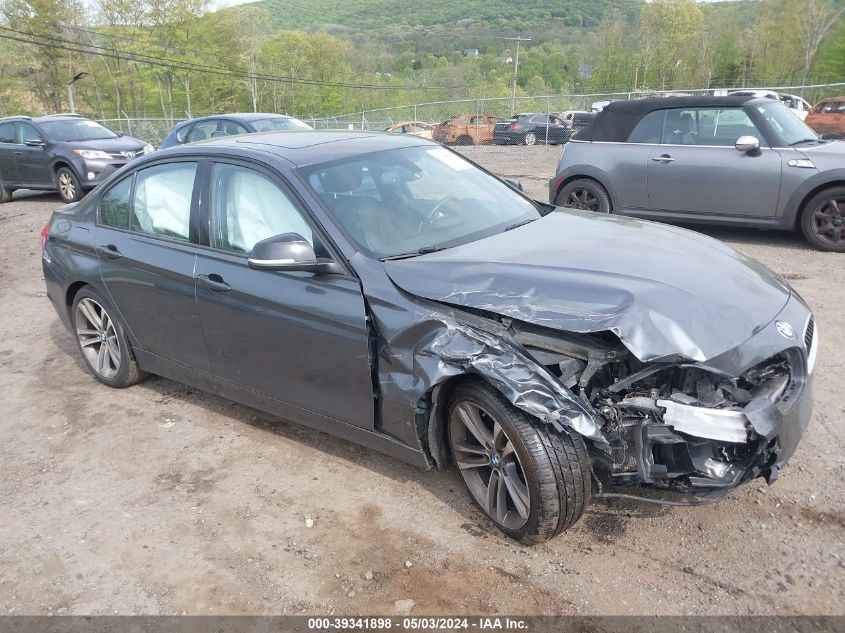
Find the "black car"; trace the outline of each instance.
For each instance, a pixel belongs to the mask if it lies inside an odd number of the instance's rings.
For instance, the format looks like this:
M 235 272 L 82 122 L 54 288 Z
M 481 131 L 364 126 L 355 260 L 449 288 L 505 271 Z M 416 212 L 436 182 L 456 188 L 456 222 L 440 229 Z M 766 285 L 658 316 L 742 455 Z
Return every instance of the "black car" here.
M 111 178 L 81 203 L 56 211 L 42 234 L 42 262 L 48 295 L 94 377 L 111 387 L 128 387 L 152 372 L 362 444 L 423 467 L 456 465 L 473 500 L 504 533 L 529 544 L 544 541 L 577 522 L 591 498 L 637 487 L 638 494 L 719 496 L 760 475 L 772 482 L 794 451 L 811 415 L 811 378 L 819 337 L 809 308 L 779 276 L 714 239 L 671 226 L 574 210 L 563 211 L 534 201 L 449 149 L 413 136 L 346 132 L 304 132 L 232 137 L 156 152 Z
M 493 142 L 497 144 L 517 144 L 534 145 L 538 143 L 559 144 L 566 143 L 571 137 L 572 129 L 564 124 L 563 120 L 556 115 L 528 113 L 517 115 L 509 119 L 496 122 L 493 134 Z
M 296 130 L 302 131 L 313 129 L 309 125 L 294 117 L 284 115 L 268 113 L 232 113 L 198 118 L 185 121 L 177 125 L 168 135 L 158 149 L 163 149 L 182 144 L 226 136 L 251 133 Z
M 39 117 L 18 116 L 0 119 L 0 202 L 8 202 L 16 189 L 57 190 L 64 201 L 71 202 L 81 199 L 85 190 L 94 187 L 110 175 L 136 157 L 154 151 L 153 147 L 143 141 L 114 132 L 96 122 L 78 115 L 64 114 Z

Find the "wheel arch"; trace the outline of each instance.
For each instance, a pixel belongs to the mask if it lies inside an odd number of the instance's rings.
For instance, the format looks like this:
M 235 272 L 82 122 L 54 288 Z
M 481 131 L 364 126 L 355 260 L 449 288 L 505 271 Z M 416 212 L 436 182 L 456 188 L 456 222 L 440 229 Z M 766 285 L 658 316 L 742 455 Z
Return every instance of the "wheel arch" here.
M 841 179 L 827 181 L 817 185 L 811 189 L 803 196 L 795 209 L 793 229 L 797 229 L 800 225 L 801 220 L 808 207 L 807 206 L 810 200 L 817 195 L 827 189 L 838 187 L 845 187 L 845 176 Z
M 78 280 L 71 283 L 67 288 L 65 292 L 65 302 L 69 316 L 76 296 L 84 287 L 92 285 L 86 281 Z
M 562 189 L 569 183 L 579 179 L 587 179 L 595 182 L 607 192 L 611 202 L 611 211 L 622 208 L 621 199 L 618 191 L 613 183 L 612 179 L 603 171 L 591 166 L 583 165 L 575 168 L 571 168 L 564 171 L 557 175 L 553 181 L 554 185 L 552 189 L 553 195 L 551 196 L 550 203 L 555 204 L 557 197 Z

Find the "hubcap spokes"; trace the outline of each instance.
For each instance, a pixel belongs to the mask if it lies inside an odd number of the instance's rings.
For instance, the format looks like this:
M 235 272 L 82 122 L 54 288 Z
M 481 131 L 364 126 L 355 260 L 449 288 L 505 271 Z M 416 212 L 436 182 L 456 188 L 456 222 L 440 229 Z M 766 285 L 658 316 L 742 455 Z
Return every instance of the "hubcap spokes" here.
M 114 324 L 102 306 L 90 298 L 84 298 L 79 302 L 75 321 L 77 334 L 81 350 L 90 366 L 102 377 L 109 379 L 115 376 L 120 366 L 121 352 Z
M 840 245 L 845 241 L 845 200 L 835 199 L 830 199 L 815 211 L 813 217 L 813 228 L 816 235 L 822 240 L 831 244 Z
M 511 529 L 518 529 L 524 525 L 530 513 L 530 496 L 524 472 L 513 445 L 501 426 L 483 409 L 468 402 L 462 402 L 455 408 L 450 421 L 450 435 L 454 456 L 460 472 L 473 496 L 486 512 L 500 524 Z
M 571 190 L 568 196 L 565 206 L 584 210 L 597 211 L 599 210 L 599 203 L 598 199 L 590 189 L 582 188 Z

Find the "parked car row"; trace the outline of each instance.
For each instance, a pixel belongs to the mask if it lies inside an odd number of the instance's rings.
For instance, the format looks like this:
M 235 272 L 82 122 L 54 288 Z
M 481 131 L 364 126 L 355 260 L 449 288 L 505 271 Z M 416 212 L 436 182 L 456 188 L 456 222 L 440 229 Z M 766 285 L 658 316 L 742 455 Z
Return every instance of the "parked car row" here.
M 19 116 L 0 119 L 0 202 L 8 202 L 16 189 L 45 190 L 56 190 L 65 202 L 76 202 L 90 189 L 135 158 L 153 152 L 154 148 L 144 141 L 115 132 L 94 121 L 76 114 L 59 114 L 39 117 Z M 181 144 L 238 134 L 294 130 L 311 130 L 310 126 L 291 116 L 256 113 L 241 114 L 236 113 L 192 119 L 178 124 L 165 139 L 159 150 Z
M 550 202 L 559 206 L 659 220 L 791 230 L 800 229 L 811 245 L 824 251 L 845 252 L 845 143 L 822 139 L 779 100 L 753 96 L 724 96 L 644 99 L 611 103 L 563 150 L 556 173 L 550 182 Z

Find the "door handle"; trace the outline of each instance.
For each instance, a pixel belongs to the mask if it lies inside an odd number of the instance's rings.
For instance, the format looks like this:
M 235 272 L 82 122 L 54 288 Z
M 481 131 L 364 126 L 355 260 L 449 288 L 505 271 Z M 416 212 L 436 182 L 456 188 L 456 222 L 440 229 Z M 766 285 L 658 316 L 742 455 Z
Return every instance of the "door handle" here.
M 14 155 L 21 156 L 24 154 L 23 151 L 17 150 L 14 153 Z
M 96 251 L 101 255 L 109 259 L 117 259 L 123 256 L 122 255 L 114 244 L 107 245 L 102 245 L 97 247 Z
M 666 164 L 675 160 L 672 157 L 667 154 L 663 154 L 663 155 L 656 157 L 652 157 L 652 161 L 659 162 L 665 164 Z
M 227 292 L 231 290 L 231 286 L 224 281 L 220 275 L 213 273 L 209 275 L 201 274 L 196 277 L 198 283 L 212 292 Z

